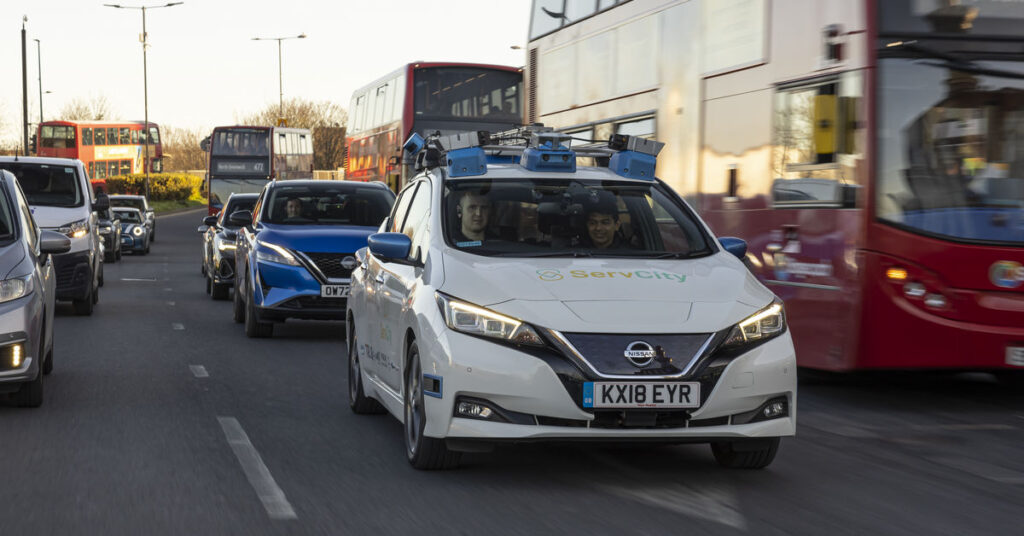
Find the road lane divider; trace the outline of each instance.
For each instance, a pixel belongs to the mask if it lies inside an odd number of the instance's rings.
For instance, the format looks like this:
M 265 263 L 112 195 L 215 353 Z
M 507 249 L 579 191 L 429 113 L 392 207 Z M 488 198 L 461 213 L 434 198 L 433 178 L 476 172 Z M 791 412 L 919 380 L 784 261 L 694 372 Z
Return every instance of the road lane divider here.
M 203 365 L 189 365 L 190 370 L 196 378 L 208 378 L 209 376 L 208 372 Z
M 237 458 L 247 478 L 254 489 L 268 514 L 273 519 L 296 519 L 297 515 L 287 499 L 283 491 L 277 484 L 258 452 L 252 444 L 239 422 L 233 417 L 218 416 L 218 420 L 229 444 Z

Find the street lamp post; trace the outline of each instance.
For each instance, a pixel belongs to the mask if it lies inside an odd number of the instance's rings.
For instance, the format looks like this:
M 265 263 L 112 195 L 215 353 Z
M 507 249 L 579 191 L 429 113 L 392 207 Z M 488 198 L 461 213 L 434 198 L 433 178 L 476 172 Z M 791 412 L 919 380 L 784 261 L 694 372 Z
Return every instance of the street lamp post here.
M 39 89 L 39 119 L 40 125 L 43 121 L 43 91 L 41 81 L 41 45 L 39 39 L 34 39 L 37 44 L 38 81 Z
M 251 40 L 277 40 L 279 51 L 279 121 L 284 118 L 283 105 L 283 87 L 282 64 L 282 52 L 281 41 L 289 39 L 303 39 L 308 36 L 304 33 L 295 36 L 275 37 L 255 37 Z
M 170 2 L 162 5 L 140 6 L 131 6 L 116 4 L 105 4 L 103 6 L 122 9 L 136 9 L 141 10 L 142 16 L 142 34 L 140 38 L 143 52 L 144 82 L 144 123 L 143 130 L 144 152 L 145 186 L 145 194 L 148 199 L 150 195 L 150 165 L 149 152 L 150 126 L 148 120 L 148 89 L 147 56 L 146 52 L 148 44 L 147 40 L 146 23 L 146 10 L 176 6 L 184 3 L 180 1 L 178 2 Z

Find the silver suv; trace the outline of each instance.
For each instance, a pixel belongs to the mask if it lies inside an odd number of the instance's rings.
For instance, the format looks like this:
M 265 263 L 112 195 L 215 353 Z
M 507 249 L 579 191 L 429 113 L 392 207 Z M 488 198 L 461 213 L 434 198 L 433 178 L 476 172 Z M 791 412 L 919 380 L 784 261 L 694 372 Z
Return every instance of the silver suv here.
M 0 393 L 13 393 L 14 401 L 23 406 L 38 407 L 43 403 L 43 375 L 51 373 L 53 366 L 53 323 L 55 295 L 55 283 L 53 255 L 65 253 L 71 248 L 71 240 L 60 233 L 42 230 L 36 225 L 25 196 L 14 176 L 9 172 L 0 170 L 0 275 L 0 328 Z

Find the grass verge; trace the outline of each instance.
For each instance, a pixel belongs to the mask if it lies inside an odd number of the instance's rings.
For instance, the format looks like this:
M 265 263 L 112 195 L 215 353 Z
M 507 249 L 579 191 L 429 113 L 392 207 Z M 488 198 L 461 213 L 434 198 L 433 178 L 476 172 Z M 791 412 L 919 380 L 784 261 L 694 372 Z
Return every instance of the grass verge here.
M 197 208 L 207 206 L 207 200 L 203 199 L 199 200 L 190 200 L 192 199 L 183 201 L 179 200 L 175 201 L 151 201 L 150 204 L 153 209 L 157 214 L 193 208 Z

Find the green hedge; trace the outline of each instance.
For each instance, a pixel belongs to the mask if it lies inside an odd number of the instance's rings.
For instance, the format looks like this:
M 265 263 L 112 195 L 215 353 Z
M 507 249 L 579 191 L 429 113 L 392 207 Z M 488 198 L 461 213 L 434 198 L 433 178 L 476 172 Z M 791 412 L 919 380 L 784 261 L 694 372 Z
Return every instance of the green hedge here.
M 157 174 L 150 174 L 150 201 L 182 201 L 192 199 L 202 199 L 202 180 L 199 176 L 183 173 L 161 173 Z M 145 174 L 131 174 L 105 178 L 107 193 L 112 194 L 144 194 L 145 188 Z

